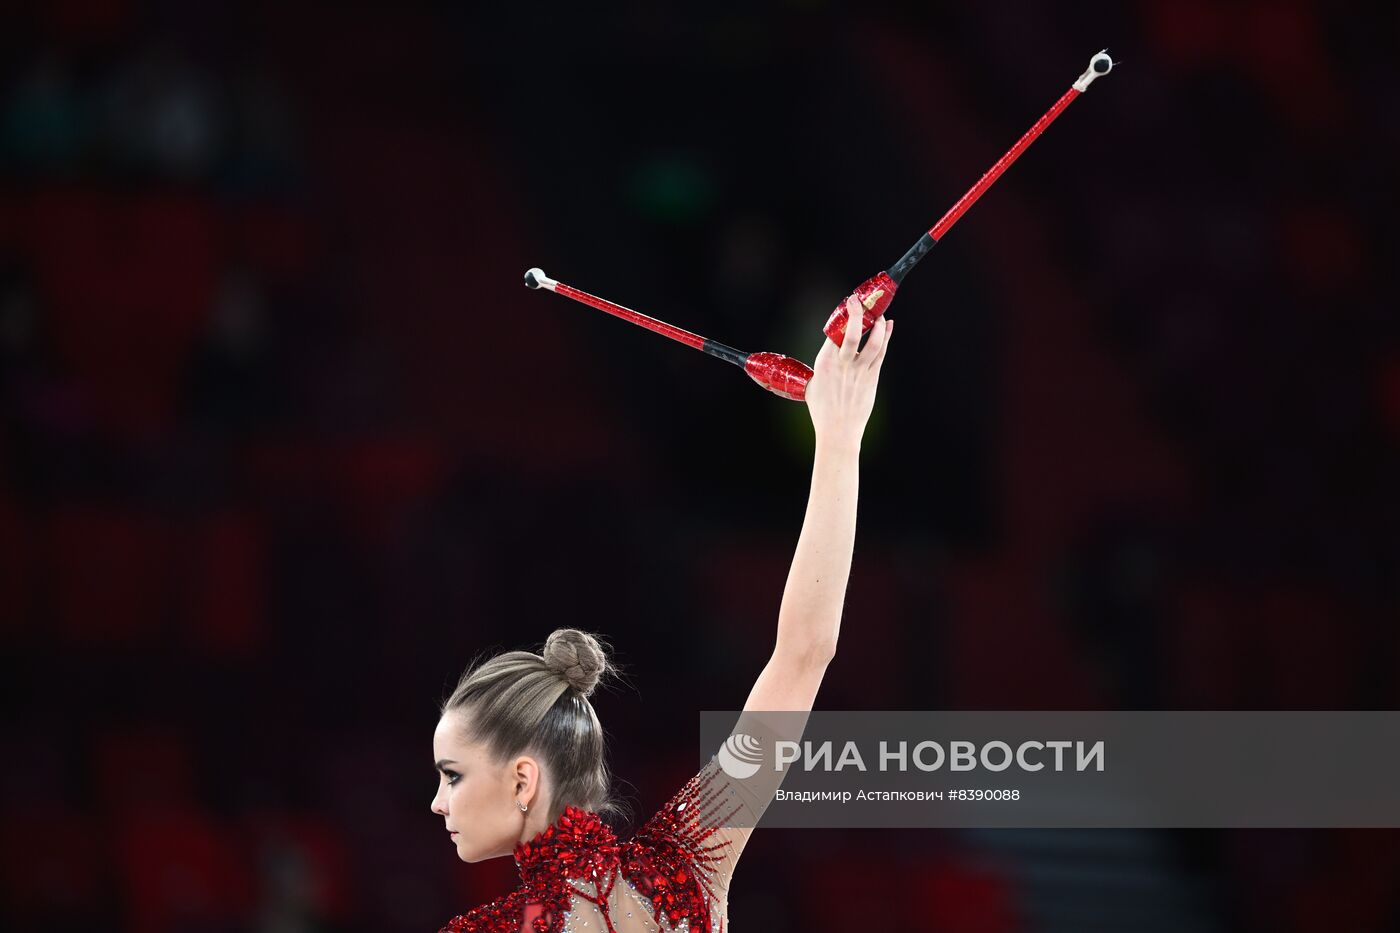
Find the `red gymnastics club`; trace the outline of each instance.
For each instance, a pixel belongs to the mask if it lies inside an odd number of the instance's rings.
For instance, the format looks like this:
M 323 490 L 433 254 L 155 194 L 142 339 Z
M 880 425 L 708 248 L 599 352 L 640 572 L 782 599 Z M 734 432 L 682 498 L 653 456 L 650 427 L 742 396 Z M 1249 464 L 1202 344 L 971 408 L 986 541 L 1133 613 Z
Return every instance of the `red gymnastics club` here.
M 868 330 L 876 319 L 886 311 L 905 276 L 997 179 L 1096 78 L 1108 73 L 1115 64 L 1105 50 L 1092 57 L 1088 68 L 1055 103 L 947 212 L 930 230 L 923 235 L 893 267 L 872 277 L 857 287 L 853 293 L 865 309 L 862 316 L 862 333 Z M 824 333 L 839 346 L 845 337 L 847 313 L 844 300 L 836 308 L 824 327 Z
M 761 386 L 782 397 L 795 400 L 803 400 L 808 380 L 814 375 L 812 369 L 800 361 L 772 352 L 745 353 L 718 342 L 692 333 L 548 278 L 541 269 L 533 268 L 524 273 L 524 283 L 531 288 L 544 288 L 623 319 L 741 367 Z
M 1092 57 L 1090 65 L 1071 87 L 889 271 L 881 272 L 865 281 L 852 293 L 863 305 L 862 334 L 885 312 L 904 277 L 1019 156 L 1095 78 L 1108 73 L 1115 64 L 1105 50 Z M 524 283 L 533 289 L 542 287 L 631 322 L 744 368 L 756 382 L 782 397 L 802 401 L 812 369 L 797 360 L 773 352 L 745 353 L 550 279 L 537 267 L 525 272 Z M 846 312 L 844 299 L 829 318 L 823 330 L 838 346 L 845 340 Z

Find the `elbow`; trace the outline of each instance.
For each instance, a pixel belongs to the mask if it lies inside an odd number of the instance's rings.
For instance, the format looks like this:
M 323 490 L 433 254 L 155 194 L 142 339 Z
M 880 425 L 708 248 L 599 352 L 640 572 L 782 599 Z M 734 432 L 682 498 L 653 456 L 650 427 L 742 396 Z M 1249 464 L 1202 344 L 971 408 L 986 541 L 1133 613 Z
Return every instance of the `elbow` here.
M 812 641 L 797 645 L 779 646 L 777 653 L 786 657 L 804 668 L 823 669 L 829 665 L 834 658 L 836 651 L 836 642 L 832 641 Z

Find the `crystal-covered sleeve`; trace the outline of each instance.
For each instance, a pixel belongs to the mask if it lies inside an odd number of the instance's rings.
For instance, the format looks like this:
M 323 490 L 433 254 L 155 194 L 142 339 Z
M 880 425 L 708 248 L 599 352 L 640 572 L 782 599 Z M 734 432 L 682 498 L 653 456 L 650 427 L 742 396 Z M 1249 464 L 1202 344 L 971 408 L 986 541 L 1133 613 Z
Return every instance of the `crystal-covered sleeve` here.
M 800 740 L 808 712 L 745 712 L 740 716 L 727 741 L 673 797 L 640 828 L 624 849 L 621 868 L 625 878 L 651 905 L 655 922 L 672 929 L 689 919 L 691 931 L 711 930 L 714 917 L 723 913 L 734 868 L 752 832 L 786 776 L 786 768 L 777 769 L 774 751 L 779 740 Z

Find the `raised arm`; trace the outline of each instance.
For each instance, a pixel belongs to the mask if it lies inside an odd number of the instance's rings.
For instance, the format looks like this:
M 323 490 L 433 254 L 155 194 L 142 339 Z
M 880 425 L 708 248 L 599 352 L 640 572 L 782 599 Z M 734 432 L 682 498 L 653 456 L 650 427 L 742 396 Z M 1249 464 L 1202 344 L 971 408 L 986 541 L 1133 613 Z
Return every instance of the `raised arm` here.
M 799 740 L 825 671 L 835 652 L 854 543 L 860 443 L 871 409 L 893 324 L 877 318 L 864 351 L 858 352 L 861 307 L 850 298 L 846 338 L 839 349 L 828 339 L 818 355 L 805 395 L 816 433 L 816 451 L 808 506 L 780 609 L 774 652 L 755 683 L 734 731 L 771 744 L 774 740 Z M 788 770 L 763 767 L 743 778 L 732 777 L 714 756 L 624 846 L 624 874 L 629 884 L 615 890 L 637 893 L 649 910 L 625 912 L 630 925 L 617 925 L 620 933 L 639 933 L 644 928 L 674 929 L 688 919 L 690 930 L 709 929 L 715 913 L 723 915 L 729 886 L 739 857 Z M 683 879 L 678 887 L 665 879 Z M 790 715 L 764 716 L 771 711 Z
M 807 509 L 780 607 L 775 648 L 748 697 L 744 710 L 779 711 L 810 711 L 826 669 L 835 654 L 854 544 L 861 440 L 873 406 L 880 371 L 894 325 L 882 317 L 875 321 L 865 349 L 858 352 L 861 309 L 853 296 L 848 299 L 847 337 L 839 348 L 828 338 L 818 354 L 805 396 L 816 434 L 814 465 Z

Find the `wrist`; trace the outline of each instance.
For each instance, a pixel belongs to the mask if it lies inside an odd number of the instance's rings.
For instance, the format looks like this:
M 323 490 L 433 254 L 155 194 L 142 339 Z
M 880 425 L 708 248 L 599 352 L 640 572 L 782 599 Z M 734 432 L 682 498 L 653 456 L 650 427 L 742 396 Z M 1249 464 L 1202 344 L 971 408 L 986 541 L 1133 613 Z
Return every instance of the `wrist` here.
M 818 455 L 858 456 L 860 452 L 862 439 L 860 433 L 843 432 L 839 431 L 825 432 L 817 431 L 816 436 L 816 451 Z

